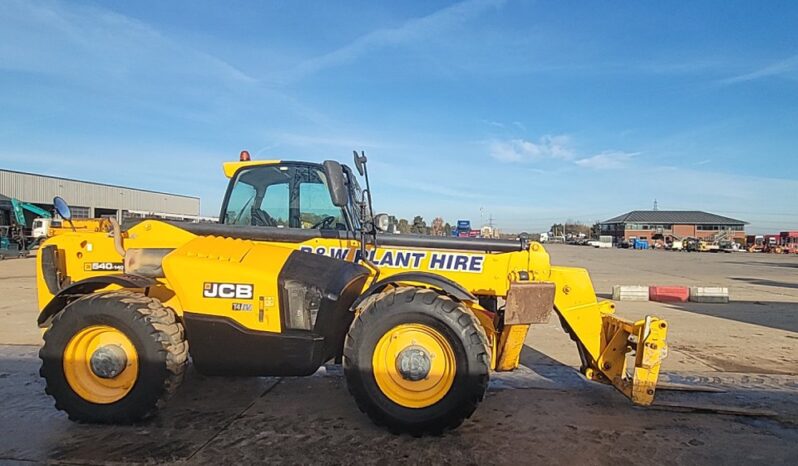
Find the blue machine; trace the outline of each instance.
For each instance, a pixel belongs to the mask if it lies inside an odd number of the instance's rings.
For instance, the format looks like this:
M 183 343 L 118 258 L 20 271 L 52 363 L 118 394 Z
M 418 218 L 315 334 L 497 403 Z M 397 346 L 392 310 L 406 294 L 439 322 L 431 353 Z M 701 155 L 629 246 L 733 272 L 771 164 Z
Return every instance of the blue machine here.
M 471 225 L 470 220 L 458 220 L 456 228 L 452 230 L 452 236 L 459 237 L 465 236 L 469 236 L 471 229 Z
M 20 255 L 19 247 L 16 242 L 12 242 L 11 239 L 10 227 L 5 225 L 0 225 L 0 260 L 1 260 L 7 257 L 16 257 Z

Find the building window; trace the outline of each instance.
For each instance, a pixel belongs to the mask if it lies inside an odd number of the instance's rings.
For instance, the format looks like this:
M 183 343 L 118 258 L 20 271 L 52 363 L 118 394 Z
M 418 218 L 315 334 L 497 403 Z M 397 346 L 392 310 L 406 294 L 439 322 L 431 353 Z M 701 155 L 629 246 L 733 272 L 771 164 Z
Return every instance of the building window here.
M 71 214 L 73 218 L 90 218 L 90 208 L 86 207 L 74 206 L 70 206 Z
M 700 231 L 744 231 L 743 225 L 697 225 L 696 229 Z

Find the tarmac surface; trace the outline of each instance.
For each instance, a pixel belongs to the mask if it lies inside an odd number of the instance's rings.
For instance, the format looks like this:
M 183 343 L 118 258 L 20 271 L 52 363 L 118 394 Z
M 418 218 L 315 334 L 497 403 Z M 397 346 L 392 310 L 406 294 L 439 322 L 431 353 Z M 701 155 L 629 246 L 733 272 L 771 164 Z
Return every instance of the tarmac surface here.
M 608 298 L 613 284 L 729 286 L 733 302 L 726 304 L 618 303 L 618 314 L 631 319 L 653 314 L 668 320 L 670 354 L 664 365 L 656 402 L 649 408 L 636 408 L 612 388 L 583 380 L 573 368 L 579 364 L 577 350 L 555 320 L 531 329 L 518 371 L 493 376 L 486 399 L 462 428 L 439 437 L 417 438 L 393 435 L 375 426 L 359 412 L 346 389 L 340 366 L 330 365 L 308 378 L 209 378 L 191 370 L 177 394 L 154 419 L 132 426 L 76 425 L 55 409 L 38 375 L 40 332 L 37 326 L 33 259 L 0 261 L 0 464 L 110 464 L 155 463 L 215 464 L 268 462 L 315 464 L 386 463 L 471 464 L 488 463 L 601 464 L 636 463 L 669 464 L 794 464 L 798 446 L 798 257 L 743 253 L 721 254 L 593 249 L 588 247 L 549 245 L 553 264 L 587 267 L 600 297 Z

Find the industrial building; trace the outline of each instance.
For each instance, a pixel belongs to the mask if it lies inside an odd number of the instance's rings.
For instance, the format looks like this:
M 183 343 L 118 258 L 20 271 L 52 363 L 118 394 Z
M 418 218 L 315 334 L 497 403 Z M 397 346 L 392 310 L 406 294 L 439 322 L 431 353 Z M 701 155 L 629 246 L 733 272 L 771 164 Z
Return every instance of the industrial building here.
M 645 211 L 633 211 L 623 214 L 600 223 L 602 235 L 612 236 L 615 244 L 634 239 L 645 240 L 661 240 L 668 243 L 672 241 L 690 238 L 713 240 L 722 235 L 729 240 L 744 244 L 746 237 L 744 227 L 748 222 L 701 211 L 676 211 L 649 210 Z
M 24 203 L 32 204 L 48 211 L 52 211 L 52 201 L 55 196 L 60 196 L 70 204 L 72 214 L 74 218 L 115 217 L 119 218 L 136 217 L 156 217 L 189 220 L 196 220 L 200 218 L 200 199 L 196 197 L 77 180 L 8 170 L 0 168 L 0 225 L 12 225 L 11 198 L 16 199 Z M 25 211 L 26 220 L 29 226 L 36 214 Z

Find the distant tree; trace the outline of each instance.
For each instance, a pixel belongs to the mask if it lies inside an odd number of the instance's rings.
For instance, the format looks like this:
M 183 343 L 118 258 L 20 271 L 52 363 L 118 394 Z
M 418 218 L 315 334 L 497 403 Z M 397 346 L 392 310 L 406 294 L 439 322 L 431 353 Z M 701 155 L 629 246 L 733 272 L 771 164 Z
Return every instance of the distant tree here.
M 431 230 L 431 234 L 435 236 L 444 236 L 444 220 L 440 217 L 436 217 L 432 223 Z
M 579 232 L 578 231 L 579 222 L 569 218 L 570 219 L 567 219 L 564 225 L 564 231 L 566 235 L 575 235 Z
M 427 234 L 427 227 L 425 222 L 422 216 L 414 216 L 413 223 L 410 229 L 411 233 L 422 234 L 422 235 Z
M 398 225 L 397 227 L 400 234 L 407 234 L 411 232 L 411 226 L 408 221 L 408 220 L 403 218 L 399 220 Z
M 450 236 L 452 233 L 453 228 L 452 227 L 448 222 L 446 222 L 443 228 L 444 230 L 444 235 L 446 236 Z
M 565 226 L 566 231 L 571 234 L 575 236 L 582 235 L 589 236 L 591 232 L 591 226 L 586 225 L 579 221 L 575 221 L 571 222 L 567 222 Z
M 570 235 L 577 236 L 581 234 L 587 236 L 591 236 L 593 227 L 584 224 L 580 221 L 571 219 L 567 219 L 565 223 L 556 223 L 551 226 L 550 232 L 556 236 L 565 236 Z

